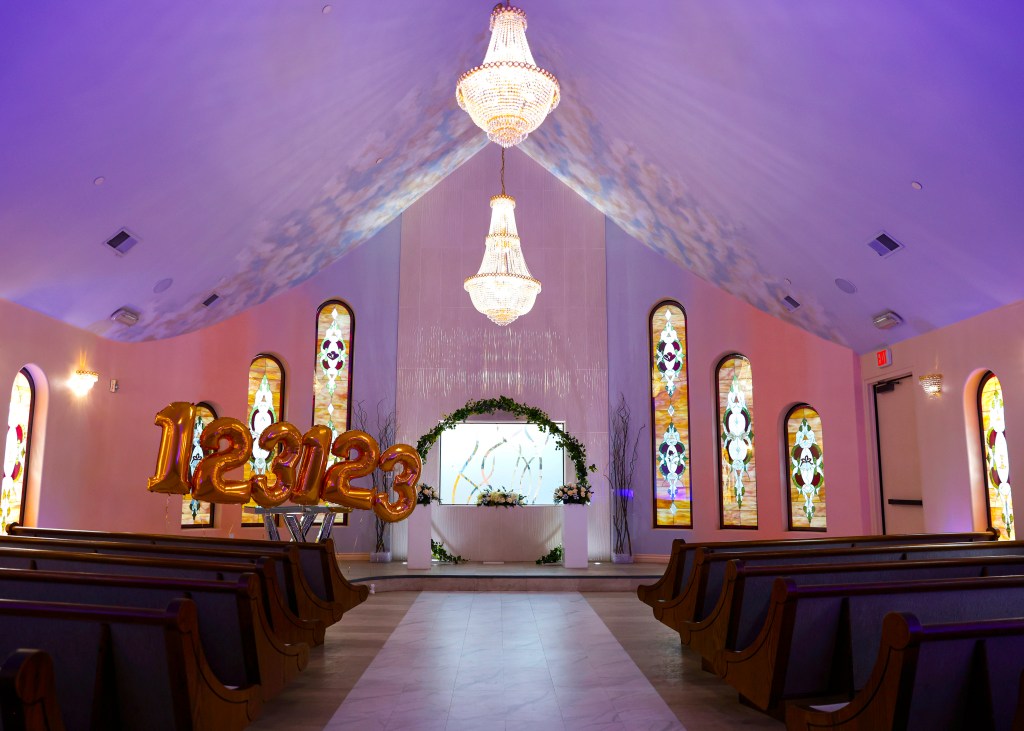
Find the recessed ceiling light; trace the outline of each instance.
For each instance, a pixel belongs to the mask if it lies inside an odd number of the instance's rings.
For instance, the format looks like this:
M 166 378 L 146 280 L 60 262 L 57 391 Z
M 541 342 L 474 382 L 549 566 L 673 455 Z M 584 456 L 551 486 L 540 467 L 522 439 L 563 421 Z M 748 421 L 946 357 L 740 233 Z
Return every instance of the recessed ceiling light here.
M 322 12 L 323 14 L 327 14 L 331 13 L 332 9 L 332 7 L 329 3 L 328 5 L 324 5 L 322 8 Z
M 384 159 L 382 158 L 377 158 L 375 162 L 375 164 L 377 164 L 378 165 L 382 163 Z
M 923 189 L 923 185 L 918 181 L 917 182 L 916 180 L 911 182 L 911 186 L 914 190 L 918 190 L 919 191 Z
M 847 294 L 855 294 L 858 290 L 857 286 L 852 282 L 843 278 L 837 278 L 834 280 L 836 286 L 843 292 Z
M 99 186 L 103 185 L 105 181 L 105 177 L 103 176 L 99 176 L 95 178 L 94 177 L 93 183 L 94 185 Z
M 165 278 L 158 281 L 154 287 L 153 290 L 154 293 L 161 293 L 165 291 L 171 287 L 173 283 L 173 278 Z

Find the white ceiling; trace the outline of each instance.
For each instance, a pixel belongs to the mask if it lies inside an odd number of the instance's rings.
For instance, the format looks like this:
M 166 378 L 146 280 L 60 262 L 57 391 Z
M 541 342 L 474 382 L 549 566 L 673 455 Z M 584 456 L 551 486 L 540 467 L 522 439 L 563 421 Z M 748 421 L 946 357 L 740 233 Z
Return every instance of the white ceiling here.
M 1024 297 L 1020 233 L 1024 228 L 1024 44 L 1024 3 L 1005 0 L 823 2 L 819 0 L 615 1 L 525 0 L 534 55 L 562 81 L 563 103 L 522 148 L 643 243 L 753 304 L 860 352 L 950 323 Z M 486 143 L 454 101 L 454 79 L 484 56 L 489 2 L 337 2 L 324 14 L 324 2 L 185 0 L 160 5 L 129 0 L 43 1 L 0 5 L 0 252 L 0 296 L 111 337 L 129 340 L 171 336 L 212 323 L 296 284 L 368 238 Z M 121 259 L 100 245 L 124 225 L 143 242 Z M 866 244 L 883 229 L 908 248 L 888 259 L 879 259 Z M 142 322 L 130 330 L 108 322 L 108 315 L 123 304 L 141 310 Z M 871 328 L 871 316 L 892 307 L 907 323 L 885 334 Z M 845 295 L 833 283 L 838 276 L 853 281 L 860 291 Z M 803 306 L 787 314 L 778 300 L 790 293 Z M 214 290 L 222 299 L 208 310 L 199 304 Z M 152 288 L 167 276 L 175 283 L 159 295 Z

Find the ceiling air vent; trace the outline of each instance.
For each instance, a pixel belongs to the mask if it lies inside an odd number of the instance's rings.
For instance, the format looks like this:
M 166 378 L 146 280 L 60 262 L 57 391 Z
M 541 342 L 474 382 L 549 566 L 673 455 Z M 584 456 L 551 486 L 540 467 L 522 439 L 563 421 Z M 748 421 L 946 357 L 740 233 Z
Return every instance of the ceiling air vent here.
M 139 313 L 132 310 L 126 307 L 122 307 L 111 314 L 109 320 L 120 323 L 130 327 L 138 323 L 140 318 Z
M 105 241 L 105 245 L 116 254 L 119 256 L 123 256 L 135 246 L 140 240 L 125 229 L 121 229 L 116 234 Z
M 870 241 L 868 245 L 881 257 L 888 257 L 904 248 L 904 245 L 894 239 L 884 232 L 882 232 L 874 239 Z
M 903 323 L 903 318 L 895 312 L 890 310 L 873 317 L 872 321 L 874 326 L 879 329 L 890 329 Z
M 203 307 L 211 307 L 219 298 L 219 294 L 213 293 L 202 302 Z
M 791 312 L 797 310 L 802 304 L 796 300 L 792 296 L 788 295 L 781 300 L 783 304 L 787 310 Z

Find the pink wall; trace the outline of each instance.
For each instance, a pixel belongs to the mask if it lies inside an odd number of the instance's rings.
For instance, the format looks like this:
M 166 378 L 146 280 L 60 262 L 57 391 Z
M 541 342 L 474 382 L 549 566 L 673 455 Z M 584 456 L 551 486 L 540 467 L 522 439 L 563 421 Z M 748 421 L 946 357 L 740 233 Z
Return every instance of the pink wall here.
M 610 222 L 607 227 L 609 400 L 614 403 L 623 392 L 634 416 L 644 427 L 636 475 L 634 512 L 631 519 L 634 554 L 668 553 L 671 540 L 736 540 L 816 534 L 786 532 L 787 487 L 782 460 L 783 418 L 793 403 L 806 402 L 818 409 L 823 421 L 828 508 L 828 533 L 840 535 L 869 533 L 862 430 L 863 420 L 859 388 L 859 362 L 852 350 L 821 339 L 765 313 L 705 282 L 645 247 Z M 687 319 L 690 394 L 691 474 L 694 530 L 653 528 L 651 443 L 648 320 L 651 308 L 663 299 L 675 299 L 685 308 Z M 724 354 L 739 352 L 750 358 L 754 382 L 754 422 L 758 495 L 758 530 L 719 530 L 715 386 L 715 368 Z
M 506 327 L 498 327 L 474 309 L 462 283 L 479 268 L 490 217 L 489 196 L 499 193 L 499 149 L 492 144 L 411 206 L 403 216 L 401 275 L 402 295 L 399 312 L 399 438 L 413 443 L 444 415 L 464 405 L 467 400 L 505 395 L 546 411 L 554 420 L 564 420 L 568 431 L 584 441 L 590 461 L 599 467 L 593 483 L 602 487 L 607 451 L 607 370 L 604 218 L 596 209 L 518 150 L 507 151 L 506 191 L 517 199 L 516 218 L 527 265 L 543 287 L 531 312 Z M 591 555 L 608 555 L 608 495 L 602 490 L 589 512 Z M 437 466 L 428 459 L 426 478 L 436 484 Z
M 1017 513 L 1024 506 L 1024 380 L 1024 302 L 1017 302 L 947 327 L 892 345 L 893 365 L 879 370 L 872 353 L 862 356 L 863 400 L 866 409 L 870 408 L 871 383 L 910 373 L 916 397 L 917 432 L 925 523 L 928 530 L 939 531 L 982 529 L 986 528 L 984 486 L 976 412 L 976 389 L 982 373 L 990 369 L 999 377 L 1004 393 L 1012 485 Z M 916 382 L 920 375 L 939 372 L 944 378 L 942 397 L 937 399 L 927 398 Z M 878 493 L 873 445 L 870 459 L 872 496 Z M 863 433 L 867 444 L 874 445 L 870 418 Z
M 323 300 L 338 296 L 351 304 L 356 316 L 353 370 L 353 397 L 373 412 L 379 399 L 394 408 L 400 222 L 394 222 L 366 244 L 300 286 L 210 328 L 176 338 L 135 344 L 107 341 L 6 302 L 0 302 L 0 375 L 13 374 L 26 362 L 35 363 L 53 382 L 42 462 L 37 461 L 39 442 L 34 443 L 32 469 L 42 476 L 42 495 L 29 495 L 29 520 L 45 526 L 166 532 L 179 531 L 179 499 L 147 492 L 146 481 L 155 463 L 159 432 L 152 424 L 155 413 L 172 400 L 209 400 L 222 415 L 245 419 L 247 372 L 251 358 L 261 351 L 278 355 L 286 368 L 285 418 L 303 430 L 310 425 L 312 406 L 311 389 L 316 309 Z M 78 400 L 60 383 L 77 365 L 79 351 L 85 353 L 88 366 L 100 372 L 100 382 L 85 399 Z M 372 522 L 362 513 L 349 528 L 334 530 L 340 552 L 366 552 L 372 541 Z M 239 534 L 240 506 L 217 506 L 216 529 L 195 534 Z M 110 378 L 118 378 L 121 389 L 116 395 L 105 390 Z M 245 529 L 241 534 L 261 536 L 259 529 Z

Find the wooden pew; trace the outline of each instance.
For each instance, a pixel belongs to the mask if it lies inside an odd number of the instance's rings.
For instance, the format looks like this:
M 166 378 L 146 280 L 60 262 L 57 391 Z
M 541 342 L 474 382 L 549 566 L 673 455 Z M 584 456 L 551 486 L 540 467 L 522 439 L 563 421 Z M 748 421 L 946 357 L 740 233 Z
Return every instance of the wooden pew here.
M 286 550 L 291 547 L 297 550 L 304 579 L 314 594 L 331 605 L 331 610 L 339 616 L 367 599 L 368 587 L 350 583 L 341 572 L 336 559 L 334 542 L 330 539 L 322 543 L 293 543 L 248 539 L 113 532 L 41 528 L 22 526 L 15 523 L 8 527 L 10 533 L 17 536 L 47 538 L 66 538 L 74 540 L 94 540 L 119 542 L 132 541 L 157 545 L 183 545 L 217 547 L 258 552 Z
M 284 643 L 324 644 L 325 625 L 321 622 L 302 619 L 292 613 L 279 587 L 272 559 L 263 557 L 254 562 L 204 561 L 199 560 L 159 559 L 134 556 L 115 556 L 34 549 L 15 549 L 0 545 L 0 568 L 15 568 L 62 572 L 78 572 L 194 579 L 234 580 L 246 573 L 255 573 L 259 578 L 260 590 L 267 616 L 274 631 Z
M 68 731 L 95 729 L 119 729 L 123 731 L 230 731 L 243 728 L 258 716 L 263 706 L 258 686 L 229 688 L 220 683 L 208 665 L 199 639 L 196 606 L 190 599 L 176 599 L 163 610 L 0 600 L 0 652 L 7 654 L 22 646 L 44 650 L 53 657 L 58 702 Z
M 175 546 L 153 545 L 146 543 L 41 538 L 18 536 L 0 536 L 0 549 L 6 547 L 95 553 L 105 555 L 139 555 L 173 559 L 253 562 L 263 557 L 270 559 L 278 574 L 278 579 L 292 611 L 301 618 L 321 622 L 328 626 L 341 617 L 340 607 L 336 610 L 313 593 L 303 575 L 296 544 L 279 544 L 274 550 L 250 551 L 218 547 Z
M 66 731 L 57 699 L 54 671 L 52 658 L 44 650 L 20 649 L 9 654 L 0 666 L 0 727 L 5 731 Z
M 747 646 L 753 641 L 766 618 L 775 578 L 786 576 L 798 585 L 871 583 L 950 578 L 973 578 L 997 575 L 1024 575 L 1024 556 L 981 556 L 966 558 L 834 564 L 830 563 L 795 565 L 748 565 L 744 560 L 732 560 L 727 563 L 725 582 L 717 604 L 702 621 L 685 622 L 680 634 L 684 644 L 701 656 L 707 669 L 712 667 L 721 652 Z
M 912 613 L 891 613 L 884 617 L 880 645 L 869 679 L 851 701 L 836 708 L 818 709 L 789 704 L 786 715 L 787 730 L 794 731 L 829 729 L 848 731 L 876 731 L 888 729 L 905 729 L 909 731 L 956 731 L 960 729 L 1006 731 L 1024 729 L 1024 709 L 1020 692 L 1024 681 L 1024 618 L 931 624 L 924 624 Z
M 1024 555 L 1024 542 L 992 542 L 871 546 L 850 548 L 809 548 L 798 551 L 715 551 L 706 547 L 698 549 L 686 590 L 676 598 L 653 609 L 655 617 L 668 626 L 681 632 L 685 622 L 701 621 L 716 603 L 721 593 L 728 561 L 741 558 L 750 565 L 762 565 L 833 562 L 838 563 L 852 563 L 879 560 L 918 560 L 965 557 L 977 555 Z
M 786 546 L 801 547 L 826 546 L 831 545 L 854 547 L 858 545 L 943 543 L 996 540 L 998 534 L 991 530 L 983 532 L 854 536 L 829 536 L 818 538 L 810 538 L 686 543 L 684 539 L 673 539 L 669 562 L 662 577 L 655 584 L 638 586 L 637 593 L 640 600 L 653 607 L 678 595 L 686 585 L 693 562 L 694 551 L 699 548 L 746 551 L 753 550 L 785 550 Z
M 197 604 L 200 641 L 211 668 L 218 679 L 229 686 L 259 685 L 264 701 L 276 696 L 309 662 L 309 646 L 303 643 L 286 645 L 273 633 L 264 611 L 256 574 L 244 574 L 233 581 L 118 576 L 97 574 L 48 572 L 19 569 L 0 569 L 0 597 L 25 601 L 54 602 L 161 609 L 177 598 L 189 598 Z
M 722 678 L 738 691 L 745 702 L 764 711 L 781 713 L 782 702 L 805 698 L 849 700 L 855 691 L 866 686 L 881 639 L 882 620 L 888 612 L 910 612 L 929 623 L 1008 618 L 1024 613 L 1024 576 L 910 581 L 895 583 L 845 584 L 798 586 L 792 579 L 776 578 L 767 620 L 752 643 L 746 647 L 718 655 Z

